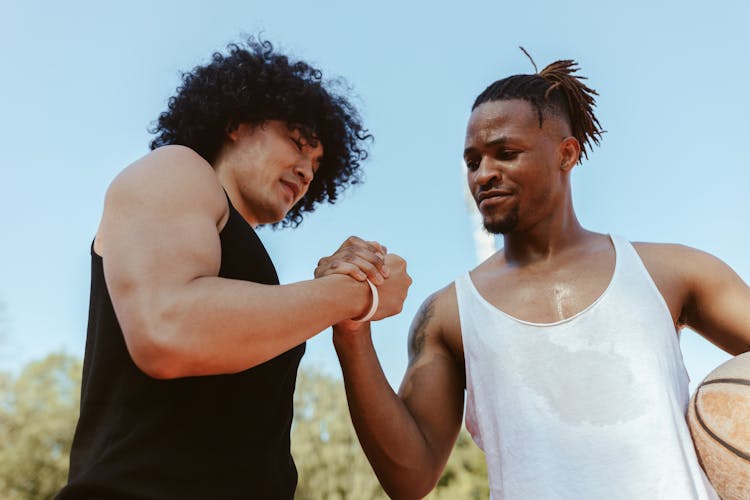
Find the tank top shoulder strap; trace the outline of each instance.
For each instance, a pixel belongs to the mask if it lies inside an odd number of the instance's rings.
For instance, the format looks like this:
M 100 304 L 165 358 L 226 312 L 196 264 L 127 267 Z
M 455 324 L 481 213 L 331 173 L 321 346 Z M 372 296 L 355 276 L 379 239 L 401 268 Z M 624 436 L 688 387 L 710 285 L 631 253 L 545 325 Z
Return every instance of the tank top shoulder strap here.
M 462 337 L 465 337 L 467 330 L 465 328 L 472 314 L 471 310 L 472 308 L 472 296 L 470 276 L 468 271 L 456 277 L 455 282 L 455 290 L 458 308 L 459 318 L 462 330 Z
M 231 219 L 235 219 L 238 217 L 242 218 L 241 216 L 234 206 L 228 194 L 225 189 L 223 189 L 227 203 L 228 207 L 228 212 L 227 219 L 225 223 L 220 232 L 223 232 L 230 223 Z
M 623 237 L 618 235 L 609 235 L 614 246 L 617 256 L 618 264 L 622 264 L 623 269 L 627 269 L 629 273 L 636 271 L 640 273 L 644 273 L 648 274 L 647 270 L 639 255 L 630 241 Z
M 471 289 L 470 276 L 468 271 L 456 277 L 455 282 L 455 286 L 457 299 L 459 303 L 459 308 L 462 301 L 464 301 L 471 296 Z
M 671 313 L 668 305 L 661 292 L 658 288 L 648 269 L 632 243 L 624 238 L 612 235 L 613 244 L 617 245 L 618 256 L 622 255 L 623 266 L 623 270 L 631 284 L 637 280 L 641 285 L 646 287 L 650 291 L 651 295 L 657 302 L 661 304 L 663 313 L 671 318 Z

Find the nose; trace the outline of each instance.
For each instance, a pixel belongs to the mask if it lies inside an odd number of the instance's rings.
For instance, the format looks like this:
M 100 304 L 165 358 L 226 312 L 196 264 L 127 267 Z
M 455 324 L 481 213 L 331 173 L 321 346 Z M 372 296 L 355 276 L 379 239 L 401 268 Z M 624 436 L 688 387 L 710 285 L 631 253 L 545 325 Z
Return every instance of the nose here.
M 295 167 L 294 171 L 304 185 L 308 184 L 312 181 L 314 173 L 313 166 L 313 162 L 311 158 L 307 157 L 298 162 Z
M 486 185 L 502 179 L 502 174 L 499 168 L 491 158 L 484 156 L 480 161 L 479 165 L 474 173 L 474 182 L 479 185 Z

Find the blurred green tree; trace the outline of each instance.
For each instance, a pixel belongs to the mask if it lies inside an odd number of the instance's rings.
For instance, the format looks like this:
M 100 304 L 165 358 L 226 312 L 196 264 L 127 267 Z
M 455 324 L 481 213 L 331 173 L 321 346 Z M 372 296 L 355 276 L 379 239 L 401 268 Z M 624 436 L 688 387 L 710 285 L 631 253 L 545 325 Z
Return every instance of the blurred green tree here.
M 15 379 L 7 374 L 0 374 L 0 486 L 0 498 L 11 500 L 51 499 L 62 486 L 67 478 L 68 460 L 74 429 L 79 409 L 79 397 L 81 377 L 81 361 L 67 354 L 51 354 L 42 360 L 29 363 Z
M 362 451 L 350 421 L 343 385 L 341 381 L 315 370 L 305 369 L 299 373 L 295 395 L 295 416 L 292 433 L 292 451 L 299 474 L 299 482 L 295 498 L 299 500 L 346 500 L 353 499 L 370 500 L 387 498 L 383 492 Z
M 66 482 L 70 448 L 77 419 L 81 378 L 81 361 L 67 354 L 51 354 L 42 360 L 29 363 L 16 378 L 0 372 L 0 498 L 7 500 L 39 500 L 52 498 Z M 297 500 L 374 500 L 387 498 L 364 456 L 350 421 L 342 380 L 313 369 L 302 369 L 299 374 L 295 399 L 295 417 L 292 433 L 292 450 L 299 472 L 299 482 L 296 496 Z M 483 456 L 466 432 L 462 430 L 440 482 L 427 499 L 485 499 L 489 497 L 486 471 Z
M 295 499 L 300 500 L 372 500 L 388 498 L 380 486 L 360 446 L 350 420 L 342 381 L 313 369 L 300 370 L 295 397 L 295 417 L 292 433 L 292 451 L 299 473 L 299 482 Z M 490 497 L 484 455 L 475 445 L 466 431 L 462 430 L 445 470 L 435 490 L 425 498 L 437 500 L 474 499 L 486 499 Z

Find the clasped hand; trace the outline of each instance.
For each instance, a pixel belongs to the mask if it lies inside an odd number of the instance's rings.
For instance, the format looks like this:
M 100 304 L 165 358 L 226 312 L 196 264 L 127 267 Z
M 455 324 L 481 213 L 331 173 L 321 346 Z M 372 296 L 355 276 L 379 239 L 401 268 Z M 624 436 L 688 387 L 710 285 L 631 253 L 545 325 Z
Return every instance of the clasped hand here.
M 372 319 L 377 320 L 392 316 L 401 312 L 410 285 L 412 281 L 406 270 L 406 261 L 396 254 L 389 254 L 384 246 L 377 242 L 363 240 L 355 236 L 350 236 L 331 256 L 320 259 L 314 275 L 318 278 L 335 274 L 343 274 L 363 283 L 368 279 L 377 287 L 379 296 L 379 306 Z M 363 311 L 368 309 L 364 306 Z

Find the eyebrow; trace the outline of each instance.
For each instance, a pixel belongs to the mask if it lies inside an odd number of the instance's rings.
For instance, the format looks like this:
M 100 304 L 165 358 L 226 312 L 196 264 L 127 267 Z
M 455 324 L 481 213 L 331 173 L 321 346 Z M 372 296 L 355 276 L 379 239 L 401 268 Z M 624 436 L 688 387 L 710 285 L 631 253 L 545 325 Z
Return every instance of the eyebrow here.
M 315 131 L 310 131 L 310 134 L 305 133 L 305 129 L 300 126 L 296 126 L 298 127 L 289 128 L 290 136 L 291 137 L 296 140 L 303 140 L 307 143 L 316 142 L 321 142 L 321 139 Z
M 493 147 L 504 146 L 510 139 L 506 136 L 501 136 L 489 141 L 483 144 L 484 147 Z M 464 149 L 464 156 L 468 155 L 478 148 L 471 146 Z

